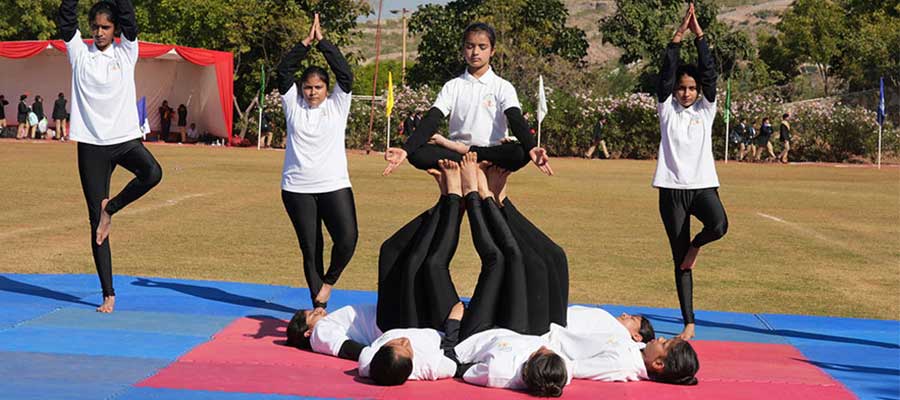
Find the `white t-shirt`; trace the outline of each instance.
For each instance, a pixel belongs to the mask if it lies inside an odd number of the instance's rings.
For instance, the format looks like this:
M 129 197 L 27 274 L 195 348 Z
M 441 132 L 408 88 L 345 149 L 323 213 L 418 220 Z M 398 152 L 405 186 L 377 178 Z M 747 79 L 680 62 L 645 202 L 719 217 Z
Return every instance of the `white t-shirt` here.
M 545 346 L 552 350 L 561 356 L 565 362 L 567 370 L 567 386 L 574 376 L 573 363 L 562 354 L 544 337 L 519 334 L 513 331 L 505 329 L 490 329 L 473 335 L 458 344 L 455 348 L 458 360 L 462 363 L 477 363 L 464 373 L 463 378 L 467 383 L 482 386 L 515 389 L 526 389 L 527 387 L 522 377 L 522 369 L 525 363 L 534 352 Z
M 310 343 L 314 352 L 337 356 L 344 341 L 351 340 L 367 346 L 383 334 L 378 327 L 376 321 L 376 307 L 373 303 L 364 305 L 354 305 L 342 307 L 330 313 L 316 323 L 310 336 Z
M 358 365 L 359 376 L 369 377 L 371 361 L 375 354 L 385 343 L 398 338 L 408 338 L 413 349 L 412 372 L 408 379 L 413 380 L 435 380 L 452 378 L 456 371 L 456 363 L 451 359 L 445 356 L 440 347 L 442 336 L 439 332 L 433 329 L 413 328 L 409 329 L 394 329 L 386 332 L 367 347 L 363 349 L 360 355 Z
M 120 42 L 114 42 L 102 52 L 94 44 L 87 46 L 82 39 L 80 31 L 76 30 L 74 36 L 66 43 L 67 53 L 72 69 L 72 95 L 70 127 L 70 138 L 78 142 L 96 145 L 111 145 L 121 143 L 141 137 L 142 133 L 136 105 L 136 91 L 134 78 L 135 66 L 138 60 L 138 41 L 130 41 L 123 35 Z
M 286 118 L 287 132 L 287 143 L 283 168 L 282 185 L 283 190 L 296 193 L 326 193 L 351 187 L 347 165 L 345 145 L 345 134 L 351 101 L 351 94 L 343 92 L 340 85 L 335 85 L 331 94 L 316 108 L 311 108 L 299 91 L 296 82 L 283 96 L 283 106 Z
M 516 91 L 512 84 L 498 76 L 490 69 L 478 79 L 467 72 L 445 83 L 433 106 L 449 117 L 449 136 L 451 140 L 474 146 L 491 146 L 499 144 L 506 135 L 508 123 L 504 112 L 512 107 L 521 108 Z
M 554 349 L 558 349 L 558 353 L 571 360 L 574 365 L 573 378 L 611 382 L 615 381 L 622 382 L 644 380 L 648 379 L 646 368 L 641 351 L 642 344 L 634 342 L 630 337 L 623 338 L 620 334 L 577 334 L 567 328 L 551 323 L 551 330 L 544 336 Z
M 610 313 L 600 308 L 580 306 L 568 306 L 567 315 L 567 324 L 566 328 L 570 331 L 577 334 L 608 334 L 619 335 L 632 341 L 630 333 L 627 328 Z
M 716 113 L 716 102 L 711 103 L 700 93 L 700 98 L 689 108 L 682 107 L 674 96 L 669 96 L 666 101 L 658 104 L 658 114 L 660 123 L 661 135 L 656 172 L 651 186 L 658 188 L 681 189 L 698 189 L 720 187 L 715 167 L 712 149 L 712 128 Z

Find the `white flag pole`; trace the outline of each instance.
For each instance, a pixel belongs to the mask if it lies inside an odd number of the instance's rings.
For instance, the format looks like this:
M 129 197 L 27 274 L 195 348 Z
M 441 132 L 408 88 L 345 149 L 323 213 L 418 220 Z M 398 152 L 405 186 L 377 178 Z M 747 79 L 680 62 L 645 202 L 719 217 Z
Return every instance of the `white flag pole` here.
M 878 147 L 877 161 L 878 169 L 881 169 L 881 165 L 882 143 L 882 139 L 883 123 L 879 125 Z
M 262 139 L 261 132 L 262 121 L 263 109 L 262 105 L 260 105 L 259 108 L 258 132 L 257 149 L 260 150 L 261 146 Z
M 729 117 L 727 120 L 726 118 L 725 147 L 725 154 L 724 161 L 727 165 L 728 161 L 728 156 L 729 152 L 728 152 L 730 137 L 729 135 L 730 129 L 729 127 L 730 119 Z
M 385 152 L 390 148 L 391 127 L 391 122 L 390 117 L 389 115 L 387 118 L 387 136 Z

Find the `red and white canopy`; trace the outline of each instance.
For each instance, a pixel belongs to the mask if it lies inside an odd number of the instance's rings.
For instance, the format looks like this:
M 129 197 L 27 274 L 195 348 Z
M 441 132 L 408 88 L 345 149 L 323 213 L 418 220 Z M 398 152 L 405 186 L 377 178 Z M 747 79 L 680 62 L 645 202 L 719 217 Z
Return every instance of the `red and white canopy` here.
M 233 94 L 233 55 L 227 52 L 139 41 L 139 60 L 134 74 L 138 98 L 146 96 L 148 117 L 152 130 L 159 130 L 159 115 L 157 111 L 163 100 L 167 100 L 170 107 L 176 109 L 181 103 L 188 106 L 188 124 L 196 123 L 199 132 L 207 132 L 231 140 L 233 116 L 232 98 Z M 36 95 L 42 96 L 46 116 L 50 117 L 55 99 L 61 91 L 68 99 L 71 95 L 71 69 L 65 54 L 65 43 L 60 40 L 45 41 L 28 41 L 0 42 L 0 91 L 14 108 L 21 94 L 29 93 L 28 101 L 29 106 Z M 12 115 L 14 122 L 15 109 L 7 108 L 7 116 Z

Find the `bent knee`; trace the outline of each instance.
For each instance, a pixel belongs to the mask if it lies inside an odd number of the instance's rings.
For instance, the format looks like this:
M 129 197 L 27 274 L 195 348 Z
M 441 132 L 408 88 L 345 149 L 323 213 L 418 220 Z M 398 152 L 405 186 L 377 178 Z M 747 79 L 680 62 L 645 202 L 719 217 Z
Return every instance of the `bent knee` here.
M 154 163 L 152 167 L 148 170 L 141 180 L 152 187 L 157 185 L 161 182 L 163 173 L 161 167 L 158 163 Z

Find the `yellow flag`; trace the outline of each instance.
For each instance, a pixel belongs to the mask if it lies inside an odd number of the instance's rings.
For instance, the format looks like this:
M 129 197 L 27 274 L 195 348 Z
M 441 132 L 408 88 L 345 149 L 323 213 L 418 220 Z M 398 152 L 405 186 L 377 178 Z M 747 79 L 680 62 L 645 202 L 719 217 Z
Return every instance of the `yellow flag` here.
M 392 81 L 392 75 L 389 70 L 388 81 L 387 93 L 386 116 L 390 118 L 394 104 L 393 88 Z

